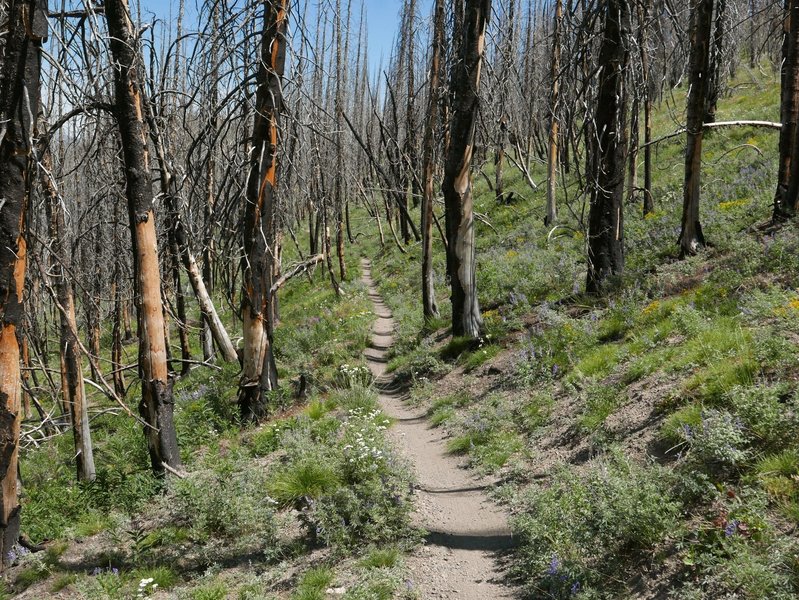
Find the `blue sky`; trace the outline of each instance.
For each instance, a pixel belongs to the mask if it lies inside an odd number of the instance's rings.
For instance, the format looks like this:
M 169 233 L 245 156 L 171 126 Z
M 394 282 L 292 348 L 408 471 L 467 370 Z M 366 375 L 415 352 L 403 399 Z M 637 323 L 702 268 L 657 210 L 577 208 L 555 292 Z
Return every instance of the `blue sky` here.
M 378 63 L 382 54 L 384 65 L 387 61 L 400 25 L 400 16 L 403 0 L 364 0 L 364 6 L 367 18 L 370 61 L 374 67 Z M 179 4 L 178 0 L 141 0 L 142 10 L 145 14 L 152 13 L 169 22 L 173 22 L 176 18 Z M 418 19 L 423 20 L 428 19 L 432 0 L 417 0 Z M 187 20 L 191 21 L 195 18 L 197 0 L 186 0 Z M 353 21 L 357 20 L 360 9 L 360 0 L 352 0 Z M 312 7 L 318 4 L 320 0 L 292 0 L 301 7 L 308 1 Z M 321 0 L 333 4 L 336 0 Z M 135 6 L 135 0 L 130 0 L 132 6 Z M 357 23 L 353 23 L 353 28 L 357 27 Z M 344 5 L 346 0 L 341 0 Z

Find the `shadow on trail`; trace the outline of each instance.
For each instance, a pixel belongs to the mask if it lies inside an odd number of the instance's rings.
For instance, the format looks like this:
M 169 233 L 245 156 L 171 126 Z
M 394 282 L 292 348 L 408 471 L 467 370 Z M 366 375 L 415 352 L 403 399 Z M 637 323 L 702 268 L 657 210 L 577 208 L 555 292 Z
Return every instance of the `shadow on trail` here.
M 429 544 L 445 547 L 451 549 L 482 551 L 495 551 L 508 550 L 517 546 L 518 542 L 510 534 L 493 531 L 462 533 L 450 533 L 438 531 L 429 531 L 425 537 L 425 541 Z

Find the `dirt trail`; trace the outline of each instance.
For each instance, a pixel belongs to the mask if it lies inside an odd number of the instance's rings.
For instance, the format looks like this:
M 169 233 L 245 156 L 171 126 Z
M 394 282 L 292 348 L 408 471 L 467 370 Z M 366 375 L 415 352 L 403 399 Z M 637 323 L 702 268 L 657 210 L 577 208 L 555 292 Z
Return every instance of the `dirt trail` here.
M 439 429 L 431 428 L 422 409 L 408 408 L 402 400 L 402 392 L 392 386 L 392 378 L 386 374 L 386 354 L 393 341 L 394 322 L 390 311 L 377 291 L 371 276 L 371 264 L 363 260 L 363 281 L 367 285 L 377 318 L 373 326 L 372 345 L 364 353 L 375 377 L 383 410 L 397 422 L 391 429 L 391 436 L 399 451 L 413 464 L 417 480 L 415 520 L 429 532 L 426 543 L 408 559 L 413 579 L 412 583 L 422 599 L 435 598 L 466 600 L 482 600 L 516 598 L 515 589 L 505 581 L 506 576 L 500 563 L 503 552 L 513 545 L 506 515 L 489 500 L 485 492 L 487 484 L 477 479 L 446 451 L 446 435 Z

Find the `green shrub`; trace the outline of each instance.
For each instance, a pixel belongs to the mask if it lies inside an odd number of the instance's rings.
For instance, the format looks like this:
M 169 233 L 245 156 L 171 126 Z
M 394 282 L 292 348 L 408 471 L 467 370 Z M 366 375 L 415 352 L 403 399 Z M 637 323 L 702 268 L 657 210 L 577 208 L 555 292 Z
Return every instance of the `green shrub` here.
M 165 509 L 170 512 L 174 523 L 189 527 L 195 536 L 201 540 L 216 536 L 243 544 L 251 543 L 269 544 L 275 537 L 274 502 L 267 493 L 267 478 L 258 466 L 247 462 L 222 463 L 212 469 L 192 473 L 183 479 L 174 478 L 169 480 L 168 492 L 163 501 Z
M 608 459 L 598 461 L 583 475 L 564 469 L 554 476 L 548 489 L 532 488 L 522 500 L 512 525 L 521 542 L 516 568 L 538 595 L 560 595 L 565 584 L 569 590 L 576 583 L 585 590 L 601 585 L 602 592 L 597 597 L 618 598 L 613 582 L 624 582 L 623 573 L 636 564 L 638 551 L 642 549 L 649 551 L 676 528 L 679 506 L 664 483 L 662 468 L 656 467 L 639 467 L 618 454 Z
M 226 600 L 228 593 L 228 585 L 222 581 L 213 581 L 192 589 L 188 593 L 188 598 L 191 600 Z
M 741 420 L 727 410 L 706 409 L 701 416 L 701 421 L 698 427 L 692 427 L 686 424 L 682 429 L 682 434 L 689 447 L 691 457 L 703 467 L 713 472 L 725 473 L 728 469 L 740 467 L 750 455 L 748 448 L 748 438 Z
M 266 456 L 277 450 L 280 444 L 281 436 L 283 432 L 294 429 L 297 425 L 297 418 L 290 418 L 277 421 L 268 425 L 263 426 L 251 435 L 248 441 L 248 445 L 252 454 L 257 457 Z

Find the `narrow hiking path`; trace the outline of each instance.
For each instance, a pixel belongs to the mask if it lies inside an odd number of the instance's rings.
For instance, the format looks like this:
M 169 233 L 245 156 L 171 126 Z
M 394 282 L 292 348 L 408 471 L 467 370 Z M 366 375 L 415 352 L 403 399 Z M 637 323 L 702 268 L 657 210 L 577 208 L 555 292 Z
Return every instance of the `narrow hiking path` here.
M 506 575 L 500 563 L 502 552 L 513 546 L 506 515 L 486 496 L 486 484 L 463 467 L 460 460 L 447 452 L 445 432 L 430 426 L 423 409 L 414 409 L 404 404 L 401 391 L 392 386 L 392 378 L 386 374 L 386 356 L 393 342 L 394 322 L 391 313 L 378 292 L 371 275 L 371 262 L 363 260 L 362 279 L 367 286 L 377 319 L 374 323 L 372 343 L 365 353 L 370 369 L 375 377 L 381 405 L 388 416 L 396 421 L 390 432 L 393 441 L 400 452 L 412 463 L 417 482 L 415 519 L 417 524 L 429 532 L 425 544 L 408 559 L 413 579 L 412 583 L 422 599 L 435 598 L 466 600 L 504 599 L 517 597 L 515 590 L 506 580 Z

